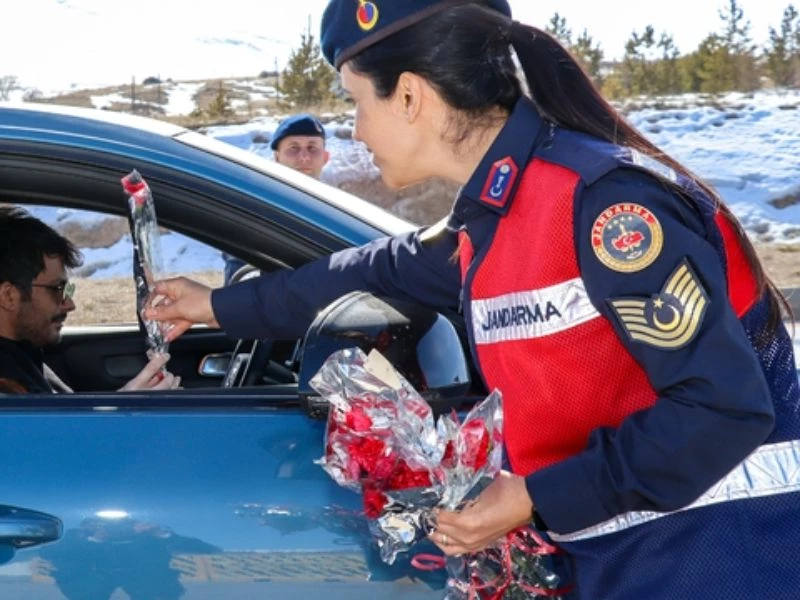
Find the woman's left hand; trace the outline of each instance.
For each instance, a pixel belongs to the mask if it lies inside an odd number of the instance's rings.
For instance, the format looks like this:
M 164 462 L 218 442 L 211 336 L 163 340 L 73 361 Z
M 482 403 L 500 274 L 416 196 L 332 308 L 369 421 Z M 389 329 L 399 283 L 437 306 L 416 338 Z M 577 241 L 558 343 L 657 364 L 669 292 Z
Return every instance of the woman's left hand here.
M 524 478 L 503 470 L 497 477 L 478 497 L 475 501 L 459 512 L 439 511 L 437 515 L 438 521 L 437 529 L 429 535 L 430 539 L 447 555 L 457 555 L 480 550 L 492 544 L 509 532 L 531 521 L 533 504 L 526 487 Z

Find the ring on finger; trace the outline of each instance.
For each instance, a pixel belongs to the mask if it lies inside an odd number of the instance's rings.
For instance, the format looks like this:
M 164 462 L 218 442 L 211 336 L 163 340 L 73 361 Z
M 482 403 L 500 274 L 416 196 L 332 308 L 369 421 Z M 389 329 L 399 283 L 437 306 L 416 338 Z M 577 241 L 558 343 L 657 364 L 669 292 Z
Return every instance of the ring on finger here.
M 446 546 L 450 543 L 446 534 L 442 533 L 441 536 L 441 543 L 442 545 Z

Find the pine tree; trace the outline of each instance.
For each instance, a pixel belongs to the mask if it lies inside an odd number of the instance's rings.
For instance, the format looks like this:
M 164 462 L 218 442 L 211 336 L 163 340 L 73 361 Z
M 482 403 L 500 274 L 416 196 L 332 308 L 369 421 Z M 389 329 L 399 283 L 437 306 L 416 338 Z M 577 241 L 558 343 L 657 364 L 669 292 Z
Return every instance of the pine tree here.
M 561 16 L 556 12 L 551 18 L 545 30 L 552 35 L 568 48 L 572 46 L 572 31 L 567 27 L 566 18 Z
M 756 48 L 750 37 L 750 22 L 745 20 L 744 13 L 737 0 L 728 0 L 728 6 L 718 12 L 723 24 L 723 29 L 720 39 L 725 52 L 720 55 L 720 59 L 726 60 L 731 64 L 723 66 L 725 70 L 733 73 L 733 89 L 748 91 L 759 88 L 758 73 L 756 62 Z
M 214 118 L 226 118 L 231 117 L 234 113 L 228 95 L 228 93 L 221 80 L 218 85 L 218 89 L 217 94 L 212 102 L 211 102 L 206 111 L 208 116 Z
M 677 68 L 680 81 L 680 88 L 682 92 L 689 92 L 696 93 L 701 91 L 703 81 L 701 77 L 702 63 L 698 50 L 688 55 L 682 56 L 677 59 Z
M 565 18 L 556 12 L 551 18 L 545 30 L 558 40 L 563 46 L 567 48 L 597 85 L 602 85 L 601 66 L 604 54 L 599 44 L 595 44 L 593 39 L 585 28 L 573 44 L 572 37 L 572 31 L 568 26 Z
M 320 48 L 311 32 L 309 23 L 308 30 L 301 35 L 301 45 L 291 52 L 288 64 L 281 76 L 281 82 L 278 88 L 279 93 L 283 95 L 285 103 L 293 107 L 308 108 L 322 105 L 335 99 L 332 89 L 336 74 L 321 55 Z
M 657 46 L 662 53 L 660 58 L 655 65 L 656 71 L 656 89 L 658 94 L 674 94 L 681 93 L 683 89 L 678 63 L 680 52 L 674 43 L 674 37 L 663 32 Z
M 736 81 L 735 65 L 731 58 L 725 39 L 716 34 L 709 34 L 701 43 L 696 52 L 696 59 L 695 63 L 696 75 L 699 81 L 699 92 L 716 93 L 734 90 Z
M 775 86 L 783 87 L 796 87 L 800 79 L 800 68 L 800 26 L 798 12 L 791 3 L 784 11 L 779 32 L 770 26 L 770 41 L 763 51 L 766 59 L 766 68 Z
M 604 53 L 599 44 L 595 44 L 593 39 L 585 28 L 570 49 L 575 57 L 587 73 L 599 87 L 603 82 L 601 70 Z
M 626 44 L 622 65 L 623 83 L 628 95 L 650 95 L 658 92 L 657 79 L 657 71 L 655 67 L 655 57 L 653 51 L 656 46 L 655 29 L 649 24 L 641 35 L 634 31 Z

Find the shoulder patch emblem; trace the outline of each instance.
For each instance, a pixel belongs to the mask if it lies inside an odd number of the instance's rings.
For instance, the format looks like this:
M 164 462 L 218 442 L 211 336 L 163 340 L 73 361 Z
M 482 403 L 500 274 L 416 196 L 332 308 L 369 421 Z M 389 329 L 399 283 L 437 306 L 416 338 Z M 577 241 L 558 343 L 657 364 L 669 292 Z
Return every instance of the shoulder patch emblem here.
M 665 350 L 677 350 L 689 344 L 694 338 L 699 330 L 710 300 L 699 279 L 685 258 L 668 278 L 661 292 L 648 299 L 640 298 L 625 298 L 613 299 L 609 302 L 630 340 Z
M 519 172 L 519 169 L 512 157 L 508 156 L 500 160 L 495 162 L 490 170 L 480 197 L 480 200 L 492 206 L 504 208 Z
M 621 203 L 610 207 L 598 216 L 593 225 L 591 233 L 591 244 L 598 259 L 607 267 L 615 271 L 629 273 L 640 271 L 652 264 L 661 252 L 663 244 L 663 233 L 660 223 L 653 213 L 638 204 L 628 203 Z

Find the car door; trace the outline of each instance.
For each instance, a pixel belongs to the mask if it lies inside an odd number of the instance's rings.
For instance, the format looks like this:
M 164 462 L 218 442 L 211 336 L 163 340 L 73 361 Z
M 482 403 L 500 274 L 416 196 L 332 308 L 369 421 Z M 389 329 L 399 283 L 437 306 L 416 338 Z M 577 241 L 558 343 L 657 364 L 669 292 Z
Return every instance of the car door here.
M 65 328 L 62 342 L 46 351 L 46 361 L 77 393 L 0 397 L 0 449 L 8 459 L 0 473 L 0 598 L 44 599 L 299 598 L 311 597 L 356 598 L 377 594 L 390 598 L 438 598 L 443 594 L 444 572 L 422 572 L 410 566 L 408 555 L 391 565 L 383 564 L 369 534 L 358 495 L 337 486 L 314 460 L 322 456 L 324 422 L 310 418 L 301 407 L 294 379 L 247 388 L 221 389 L 222 378 L 203 376 L 203 358 L 232 353 L 235 343 L 222 332 L 198 326 L 170 345 L 170 370 L 184 377 L 185 389 L 167 393 L 108 393 L 135 375 L 145 362 L 145 342 L 130 301 L 135 291 L 127 274 L 109 281 L 117 296 L 102 295 L 104 322 L 98 322 L 100 283 L 86 275 L 96 269 L 87 246 L 83 277 L 76 276 L 77 323 Z M 298 340 L 274 341 L 275 359 L 292 371 L 291 354 Z M 115 321 L 108 321 L 115 301 L 127 304 Z M 98 214 L 82 215 L 81 222 L 101 222 Z
M 147 361 L 146 354 L 147 346 L 143 333 L 136 324 L 120 324 L 112 326 L 82 326 L 65 328 L 61 341 L 56 347 L 46 349 L 45 361 L 65 383 L 74 389 L 84 391 L 105 391 L 119 389 L 139 373 Z M 198 328 L 187 333 L 169 346 L 170 359 L 168 368 L 174 374 L 181 377 L 181 386 L 185 388 L 208 388 L 222 386 L 224 371 L 200 371 L 204 360 L 210 357 L 218 357 L 221 365 L 228 364 L 236 342 L 220 331 Z
M 284 598 L 440 598 L 444 574 L 421 572 L 409 566 L 407 555 L 391 566 L 382 563 L 368 533 L 357 495 L 338 486 L 313 461 L 322 455 L 323 422 L 310 419 L 298 406 L 296 392 L 285 387 L 278 390 L 178 391 L 171 394 L 90 394 L 3 397 L 0 415 L 0 451 L 5 458 L 0 482 L 0 597 L 35 600 L 61 598 L 86 600 L 129 597 L 133 599 Z
M 235 341 L 209 329 L 195 328 L 171 347 L 173 368 L 198 386 L 166 393 L 127 393 L 92 391 L 114 389 L 143 363 L 144 341 L 133 316 L 126 325 L 94 323 L 67 330 L 62 344 L 47 351 L 54 369 L 77 383 L 77 394 L 0 396 L 0 451 L 5 459 L 0 474 L 0 597 L 14 599 L 230 599 L 244 598 L 441 598 L 444 573 L 424 573 L 410 567 L 408 555 L 390 566 L 382 563 L 369 535 L 357 495 L 340 487 L 313 461 L 322 455 L 323 422 L 309 418 L 298 401 L 297 384 L 290 381 L 221 390 L 217 381 L 191 380 L 204 357 L 229 350 Z M 0 201 L 86 209 L 124 216 L 126 206 L 119 179 L 136 167 L 154 192 L 160 225 L 239 257 L 263 270 L 295 267 L 332 251 L 367 241 L 402 225 L 388 217 L 382 226 L 363 217 L 377 209 L 355 199 L 341 198 L 337 204 L 324 201 L 325 186 L 305 183 L 298 175 L 273 176 L 268 161 L 240 154 L 231 160 L 221 142 L 216 147 L 173 127 L 91 113 L 34 107 L 0 110 Z

